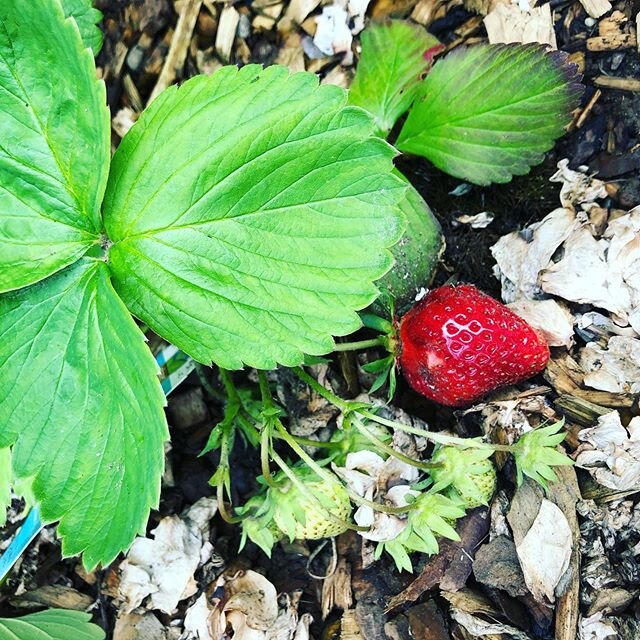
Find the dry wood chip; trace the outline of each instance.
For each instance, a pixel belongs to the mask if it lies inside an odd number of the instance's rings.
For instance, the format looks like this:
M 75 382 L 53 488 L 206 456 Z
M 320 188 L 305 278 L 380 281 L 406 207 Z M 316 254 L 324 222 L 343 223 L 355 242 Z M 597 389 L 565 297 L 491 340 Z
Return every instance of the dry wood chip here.
M 93 605 L 93 598 L 70 587 L 59 585 L 46 585 L 24 593 L 10 600 L 10 604 L 15 607 L 21 609 L 38 609 L 43 607 L 68 609 L 80 611 L 86 611 Z
M 232 49 L 238 25 L 240 19 L 240 15 L 232 5 L 227 5 L 221 13 L 215 44 L 215 49 L 222 60 L 226 62 L 229 61 L 230 54 Z
M 580 0 L 581 3 L 590 17 L 597 19 L 611 10 L 612 6 L 609 0 Z
M 289 68 L 291 72 L 305 71 L 304 53 L 301 38 L 298 33 L 292 31 L 286 38 L 282 47 L 279 51 L 275 62 Z
M 330 84 L 338 86 L 344 89 L 348 89 L 352 80 L 352 76 L 342 67 L 338 65 L 331 70 L 322 80 L 320 84 Z
M 167 631 L 160 621 L 156 618 L 154 614 L 149 612 L 142 614 L 133 613 L 122 615 L 117 618 L 113 635 L 113 640 L 165 640 L 168 638 Z
M 183 68 L 200 9 L 202 5 L 202 0 L 185 0 L 182 6 L 169 51 L 157 82 L 149 98 L 149 104 L 163 91 L 174 82 L 176 78 Z
M 320 4 L 320 0 L 292 0 L 289 5 L 285 14 L 285 16 L 297 24 L 301 24 L 309 15 Z
M 545 4 L 539 7 L 532 8 L 526 11 L 516 4 L 500 4 L 483 19 L 487 31 L 490 44 L 503 43 L 528 43 L 537 42 L 550 45 L 553 49 L 557 49 L 553 20 L 549 4 Z
M 500 4 L 506 5 L 511 4 L 511 0 L 463 0 L 464 7 L 469 10 L 477 13 L 483 16 L 485 16 L 494 10 Z
M 596 52 L 607 51 L 614 51 L 622 49 L 635 48 L 637 47 L 637 40 L 635 34 L 627 33 L 619 33 L 610 35 L 588 38 L 586 42 L 587 50 Z
M 629 77 L 598 76 L 593 79 L 594 85 L 605 88 L 635 92 L 640 92 L 640 80 L 635 78 Z
M 434 20 L 438 11 L 443 4 L 443 0 L 420 0 L 414 8 L 411 14 L 411 18 L 418 23 L 424 26 L 429 26 Z

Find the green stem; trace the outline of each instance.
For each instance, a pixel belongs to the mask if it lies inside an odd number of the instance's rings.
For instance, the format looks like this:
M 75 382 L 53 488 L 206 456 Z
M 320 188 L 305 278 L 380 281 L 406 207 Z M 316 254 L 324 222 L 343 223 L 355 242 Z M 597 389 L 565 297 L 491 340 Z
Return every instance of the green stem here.
M 353 351 L 365 349 L 370 347 L 383 346 L 382 338 L 374 338 L 365 340 L 349 342 L 339 342 L 335 344 L 334 351 L 335 352 Z
M 291 369 L 297 377 L 307 384 L 317 393 L 339 409 L 343 413 L 347 414 L 350 410 L 349 402 L 343 400 L 322 385 L 314 378 L 308 374 L 300 367 L 295 367 Z
M 391 334 L 393 331 L 393 324 L 388 320 L 374 314 L 365 313 L 361 313 L 360 316 L 362 323 L 366 327 L 384 334 Z
M 354 417 L 352 421 L 360 433 L 363 435 L 379 449 L 402 462 L 415 468 L 427 471 L 441 467 L 441 465 L 434 463 L 427 463 L 413 459 L 396 450 L 379 439 L 367 429 L 367 428 L 361 421 Z
M 219 390 L 215 388 L 209 379 L 209 373 L 211 372 L 211 368 L 196 362 L 195 369 L 200 382 L 205 390 L 211 398 L 222 404 L 225 402 L 226 398 Z
M 411 434 L 420 436 L 432 442 L 440 444 L 458 446 L 462 448 L 489 449 L 493 451 L 502 451 L 511 452 L 514 448 L 509 445 L 501 445 L 482 442 L 472 439 L 467 439 L 435 432 L 432 432 L 395 421 L 386 419 L 368 410 L 356 410 L 360 415 L 385 426 L 404 431 Z
M 270 421 L 269 421 L 263 425 L 260 443 L 261 465 L 261 469 L 263 477 L 268 486 L 272 488 L 277 488 L 277 484 L 273 479 L 270 467 L 270 454 L 272 451 L 272 426 Z
M 231 524 L 236 524 L 242 521 L 242 518 L 238 517 L 231 516 L 227 510 L 226 505 L 224 499 L 224 480 L 222 479 L 216 484 L 216 494 L 218 510 L 222 518 L 227 522 Z

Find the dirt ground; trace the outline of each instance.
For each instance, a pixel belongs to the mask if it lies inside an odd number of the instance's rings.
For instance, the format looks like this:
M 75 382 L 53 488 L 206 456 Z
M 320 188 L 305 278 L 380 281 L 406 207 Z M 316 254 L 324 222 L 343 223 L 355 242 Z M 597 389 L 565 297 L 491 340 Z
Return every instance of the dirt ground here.
M 640 92 L 601 88 L 601 94 L 580 127 L 573 127 L 529 175 L 518 177 L 508 184 L 485 187 L 470 186 L 462 195 L 451 195 L 462 182 L 444 174 L 422 159 L 402 157 L 397 164 L 430 205 L 443 228 L 447 246 L 433 283 L 442 284 L 451 280 L 472 283 L 498 299 L 501 293 L 490 248 L 501 237 L 537 222 L 558 206 L 560 184 L 548 182 L 561 158 L 568 158 L 572 169 L 582 165 L 611 185 L 609 197 L 600 203 L 603 208 L 628 210 L 640 203 Z M 441 594 L 432 559 L 421 558 L 412 574 L 399 574 L 388 557 L 363 570 L 358 536 L 350 531 L 337 540 L 337 554 L 349 567 L 356 617 L 350 622 L 340 607 L 335 607 L 322 619 L 323 583 L 309 575 L 325 573 L 331 561 L 331 545 L 320 543 L 277 545 L 270 560 L 251 542 L 238 555 L 239 527 L 214 519 L 210 536 L 214 549 L 213 559 L 195 573 L 199 590 L 214 598 L 218 575 L 251 568 L 264 574 L 281 594 L 299 591 L 298 615 L 312 614 L 311 638 L 447 640 L 479 637 L 449 617 L 450 596 Z M 183 601 L 175 615 L 153 612 L 160 625 L 151 635 L 113 635 L 120 609 L 117 598 L 118 564 L 87 576 L 75 558 L 63 560 L 53 531 L 47 530 L 30 550 L 0 591 L 0 608 L 3 616 L 43 606 L 91 607 L 95 621 L 116 639 L 181 637 L 170 629 L 196 598 Z M 97 0 L 104 15 L 105 45 L 97 61 L 107 84 L 109 105 L 114 118 L 124 109 L 131 118 L 147 100 L 158 79 L 178 17 L 170 0 Z M 213 425 L 223 417 L 219 383 L 214 371 L 195 370 L 172 396 L 167 409 L 173 445 L 168 457 L 173 480 L 164 487 L 159 510 L 153 513 L 147 530 L 152 531 L 163 517 L 178 514 L 204 496 L 214 496 L 209 480 L 218 465 L 215 452 L 199 457 Z M 552 0 L 558 48 L 575 55 L 582 54 L 586 90 L 581 106 L 587 105 L 595 93 L 594 76 L 639 77 L 640 57 L 637 47 L 594 52 L 586 50 L 585 40 L 598 32 L 598 21 L 590 18 L 578 0 Z M 554 623 L 555 605 L 542 606 L 529 595 L 513 596 L 484 584 L 468 571 L 452 591 L 488 598 L 504 620 L 528 638 L 568 640 Z M 620 578 L 610 583 L 631 596 L 606 610 L 621 619 L 617 638 L 640 638 L 639 615 L 640 565 L 625 552 L 640 541 L 640 533 L 629 537 L 620 536 L 605 553 L 609 568 Z M 250 0 L 232 4 L 245 17 L 243 37 L 235 37 L 229 62 L 271 64 L 277 59 L 291 31 L 305 35 L 305 27 L 292 26 L 289 32 L 252 26 L 257 11 Z M 465 414 L 434 405 L 414 394 L 401 379 L 393 405 L 428 422 L 435 429 L 449 429 L 465 437 L 482 433 L 483 413 Z M 203 5 L 179 80 L 196 74 L 206 61 L 217 64 L 214 47 L 221 3 L 209 3 L 217 15 Z M 487 35 L 481 22 L 461 40 L 459 28 L 478 18 L 478 13 L 455 1 L 437 3 L 442 9 L 437 20 L 425 26 L 444 43 L 483 40 Z M 259 459 L 253 450 L 239 442 L 233 454 L 232 495 L 240 503 L 254 492 Z M 329 376 L 347 397 L 363 390 L 353 383 L 357 363 L 355 354 L 333 360 Z M 373 0 L 366 15 L 409 17 L 417 1 L 392 2 Z M 469 516 L 469 540 L 477 539 L 473 551 L 488 539 L 488 509 L 481 508 Z M 462 215 L 473 215 L 489 211 L 495 218 L 485 229 L 456 221 Z M 307 66 L 325 76 L 340 66 L 340 54 L 321 63 L 306 58 Z M 545 387 L 549 403 L 560 394 L 554 387 L 554 381 L 540 376 L 526 388 Z M 506 466 L 500 476 L 500 487 L 513 496 L 513 470 Z M 635 21 L 636 9 L 633 2 L 614 2 L 614 8 Z M 575 606 L 586 616 L 594 601 L 583 592 Z M 592 519 L 581 516 L 585 540 L 589 540 Z M 638 415 L 637 399 L 624 408 L 624 416 Z M 586 472 L 577 471 L 581 489 L 590 488 Z M 632 490 L 624 495 L 632 510 L 638 497 Z M 239 373 L 235 382 L 250 385 L 249 373 Z M 495 631 L 483 637 L 508 638 L 519 636 Z M 456 565 L 450 558 L 446 544 L 443 549 L 446 566 Z M 5 540 L 15 531 L 16 523 L 3 532 Z M 278 382 L 284 389 L 289 382 L 283 373 Z M 597 503 L 602 510 L 612 501 Z M 415 597 L 405 597 L 410 586 Z M 302 412 L 308 398 L 302 396 Z M 113 144 L 120 139 L 114 130 Z M 613 526 L 610 535 L 620 534 Z

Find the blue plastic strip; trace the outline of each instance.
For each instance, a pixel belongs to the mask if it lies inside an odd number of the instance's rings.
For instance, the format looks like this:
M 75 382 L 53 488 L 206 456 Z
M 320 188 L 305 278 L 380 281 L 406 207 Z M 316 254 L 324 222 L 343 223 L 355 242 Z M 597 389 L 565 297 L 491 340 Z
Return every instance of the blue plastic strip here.
M 40 519 L 40 515 L 38 507 L 33 507 L 30 511 L 15 537 L 9 546 L 0 558 L 0 583 L 4 582 L 5 578 L 31 542 L 37 536 L 44 526 Z

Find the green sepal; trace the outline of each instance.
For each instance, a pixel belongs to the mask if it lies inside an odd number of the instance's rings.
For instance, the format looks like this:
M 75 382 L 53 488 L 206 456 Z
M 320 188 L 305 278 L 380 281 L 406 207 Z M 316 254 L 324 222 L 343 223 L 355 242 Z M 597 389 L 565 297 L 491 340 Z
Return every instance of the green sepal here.
M 539 427 L 522 435 L 514 446 L 513 455 L 516 463 L 517 483 L 521 485 L 526 475 L 546 489 L 548 488 L 548 482 L 557 482 L 557 476 L 551 467 L 556 466 L 568 466 L 574 464 L 572 460 L 555 448 L 564 440 L 566 433 L 560 431 L 564 425 L 564 418 L 557 422 L 543 427 Z

